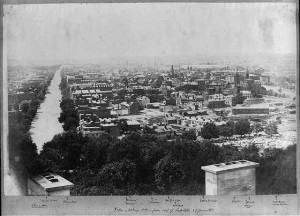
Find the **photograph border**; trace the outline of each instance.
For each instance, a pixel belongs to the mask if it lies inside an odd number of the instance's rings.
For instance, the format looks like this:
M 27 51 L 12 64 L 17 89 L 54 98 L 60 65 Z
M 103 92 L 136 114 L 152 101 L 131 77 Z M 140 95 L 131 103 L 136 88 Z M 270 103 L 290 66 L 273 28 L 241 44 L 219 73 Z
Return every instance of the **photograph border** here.
M 4 67 L 6 64 L 3 58 L 3 31 L 3 25 L 4 5 L 29 4 L 58 4 L 81 3 L 154 3 L 198 3 L 234 3 L 277 2 L 296 3 L 297 48 L 296 96 L 297 108 L 297 160 L 300 156 L 299 142 L 300 138 L 300 120 L 299 107 L 300 107 L 299 98 L 300 93 L 299 82 L 299 1 L 295 0 L 248 0 L 244 1 L 232 0 L 219 0 L 215 1 L 209 0 L 175 0 L 171 1 L 167 0 L 154 1 L 144 0 L 127 1 L 121 0 L 91 0 L 87 1 L 75 0 L 3 0 L 1 3 L 1 60 L 0 60 L 2 71 L 0 79 L 1 95 L 1 154 L 1 193 L 2 215 L 27 215 L 58 214 L 77 215 L 96 214 L 106 215 L 117 214 L 121 215 L 134 214 L 138 215 L 143 214 L 151 215 L 174 214 L 178 215 L 187 214 L 227 215 L 230 214 L 247 215 L 251 214 L 260 215 L 258 214 L 266 215 L 270 214 L 275 215 L 287 215 L 300 214 L 299 204 L 300 200 L 300 164 L 298 159 L 297 162 L 297 194 L 264 195 L 246 196 L 204 196 L 200 195 L 194 196 L 116 196 L 103 196 L 95 197 L 79 196 L 61 197 L 29 196 L 4 196 L 4 163 L 5 143 L 7 149 L 7 138 L 3 135 L 7 133 L 7 114 L 5 114 L 7 107 L 7 91 L 5 91 L 7 75 Z M 161 209 L 167 205 L 165 201 L 170 198 L 181 200 L 182 203 L 191 208 L 200 207 L 199 212 L 188 212 L 136 211 L 119 211 L 115 208 L 125 209 L 133 206 L 132 203 L 128 205 L 128 200 L 136 200 L 135 207 L 146 206 L 151 207 L 151 200 L 157 200 L 156 208 Z M 239 197 L 241 202 L 238 206 L 233 201 L 233 197 Z M 248 207 L 245 206 L 248 199 L 254 201 L 252 206 Z M 273 205 L 278 200 L 282 201 L 283 205 Z

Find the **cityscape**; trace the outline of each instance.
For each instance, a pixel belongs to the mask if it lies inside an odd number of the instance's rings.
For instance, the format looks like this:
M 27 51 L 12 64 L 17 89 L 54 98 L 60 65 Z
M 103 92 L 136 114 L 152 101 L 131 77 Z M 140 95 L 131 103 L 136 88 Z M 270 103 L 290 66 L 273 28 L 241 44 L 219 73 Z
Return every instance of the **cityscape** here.
M 4 182 L 6 193 L 13 195 L 58 195 L 71 196 L 132 195 L 250 195 L 293 194 L 297 192 L 296 175 L 297 103 L 296 99 L 297 59 L 293 43 L 282 42 L 281 36 L 264 46 L 259 46 L 245 54 L 257 41 L 248 47 L 247 43 L 242 43 L 245 50 L 233 54 L 234 46 L 224 52 L 201 53 L 191 45 L 198 34 L 208 34 L 192 30 L 198 25 L 183 29 L 187 47 L 170 36 L 172 28 L 185 28 L 179 24 L 166 28 L 159 37 L 151 33 L 152 24 L 137 32 L 134 39 L 137 44 L 160 37 L 160 42 L 168 45 L 156 45 L 158 54 L 153 51 L 152 43 L 144 45 L 147 50 L 139 51 L 134 41 L 126 41 L 128 26 L 139 25 L 147 20 L 138 12 L 140 6 L 129 6 L 122 9 L 108 5 L 115 16 L 111 22 L 107 20 L 108 26 L 116 25 L 116 31 L 126 36 L 123 42 L 117 35 L 106 40 L 117 44 L 110 47 L 121 47 L 115 52 L 106 49 L 110 45 L 93 44 L 99 47 L 99 59 L 94 56 L 95 49 L 90 46 L 91 40 L 78 41 L 72 31 L 80 35 L 80 30 L 67 30 L 66 36 L 72 45 L 77 41 L 79 50 L 70 49 L 64 61 L 60 52 L 57 58 L 46 58 L 44 53 L 40 53 L 45 59 L 38 59 L 38 48 L 31 49 L 32 59 L 19 60 L 25 46 L 21 45 L 19 51 L 15 44 L 20 34 L 8 24 L 7 34 L 14 35 L 13 39 L 7 41 L 8 58 L 7 62 L 8 132 L 7 159 L 9 163 L 9 173 Z M 151 10 L 160 15 L 166 13 L 163 20 L 172 18 L 178 8 L 187 16 L 193 17 L 192 4 L 168 9 L 153 6 Z M 270 13 L 260 17 L 259 25 L 266 29 L 271 21 L 273 30 L 266 30 L 276 38 L 276 21 Z M 122 28 L 122 15 L 126 10 L 142 18 Z M 229 4 L 218 9 L 230 18 L 232 10 L 242 11 L 247 9 L 240 5 Z M 292 4 L 286 3 L 285 23 L 293 22 Z M 13 14 L 25 10 L 16 5 L 16 9 L 6 9 Z M 287 26 L 288 40 L 297 38 Z M 92 50 L 83 57 L 85 50 L 80 50 L 85 44 Z M 93 13 L 87 18 L 79 12 L 81 19 L 94 20 Z M 132 56 L 128 54 L 127 42 L 133 47 Z M 55 43 L 47 47 L 52 54 L 51 48 L 61 50 Z M 249 17 L 242 17 L 241 22 L 250 24 Z M 270 3 L 271 10 L 280 7 L 277 3 Z M 17 21 L 8 14 L 7 21 L 13 23 Z M 168 53 L 159 56 L 163 46 Z M 205 8 L 216 7 L 207 5 L 199 10 L 205 13 Z M 163 22 L 158 18 L 150 17 L 156 22 Z M 29 26 L 35 29 L 37 24 L 33 22 Z M 213 45 L 216 41 L 213 35 L 210 41 Z M 68 14 L 74 13 L 79 6 L 75 5 L 73 11 Z M 146 16 L 152 13 L 144 8 Z M 148 50 L 151 55 L 142 55 Z M 255 30 L 245 27 L 245 31 Z M 218 23 L 217 18 L 210 22 Z M 213 29 L 220 26 L 214 23 Z M 202 49 L 214 49 L 210 46 Z

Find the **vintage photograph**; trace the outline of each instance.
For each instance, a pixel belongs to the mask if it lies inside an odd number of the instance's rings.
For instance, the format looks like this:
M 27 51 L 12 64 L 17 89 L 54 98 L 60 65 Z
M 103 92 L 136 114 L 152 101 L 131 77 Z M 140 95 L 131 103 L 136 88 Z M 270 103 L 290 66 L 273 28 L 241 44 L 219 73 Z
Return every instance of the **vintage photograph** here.
M 3 126 L 4 148 L 4 194 L 10 196 L 94 196 L 151 195 L 251 195 L 297 194 L 296 166 L 297 108 L 296 92 L 297 88 L 297 4 L 290 2 L 233 2 L 229 3 L 193 2 L 156 2 L 158 3 L 15 4 L 3 6 L 3 66 L 7 103 L 3 106 L 7 121 Z

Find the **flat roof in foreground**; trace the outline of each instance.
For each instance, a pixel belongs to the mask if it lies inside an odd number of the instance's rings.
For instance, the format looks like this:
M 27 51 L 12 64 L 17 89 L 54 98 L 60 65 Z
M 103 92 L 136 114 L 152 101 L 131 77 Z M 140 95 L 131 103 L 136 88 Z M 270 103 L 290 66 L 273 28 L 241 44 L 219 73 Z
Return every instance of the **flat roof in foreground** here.
M 260 165 L 259 164 L 259 163 L 249 161 L 245 160 L 237 160 L 239 161 L 234 161 L 223 163 L 210 165 L 206 166 L 202 166 L 201 169 L 207 172 L 213 173 L 215 174 L 219 174 L 224 172 L 231 171 L 239 169 L 248 168 L 254 168 Z
M 43 173 L 45 174 L 38 175 L 31 178 L 34 181 L 44 188 L 45 191 L 49 192 L 53 191 L 70 189 L 74 187 L 74 184 L 64 178 L 59 175 L 50 173 Z

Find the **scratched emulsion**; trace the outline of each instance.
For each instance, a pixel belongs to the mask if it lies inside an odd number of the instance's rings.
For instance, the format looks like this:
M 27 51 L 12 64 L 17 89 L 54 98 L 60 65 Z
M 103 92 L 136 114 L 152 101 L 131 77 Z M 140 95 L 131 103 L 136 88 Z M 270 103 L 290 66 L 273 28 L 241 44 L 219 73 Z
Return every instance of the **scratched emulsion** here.
M 274 44 L 273 39 L 273 21 L 271 19 L 265 18 L 267 19 L 260 20 L 259 23 L 259 27 L 262 37 L 265 47 L 265 48 L 269 49 L 273 49 L 272 48 Z
M 5 173 L 4 178 L 4 186 L 5 184 L 4 191 L 5 189 L 4 194 L 7 196 L 14 196 L 25 195 L 21 193 L 23 192 L 22 191 L 20 187 L 21 187 L 19 181 L 18 181 L 14 170 L 12 169 L 11 169 Z

